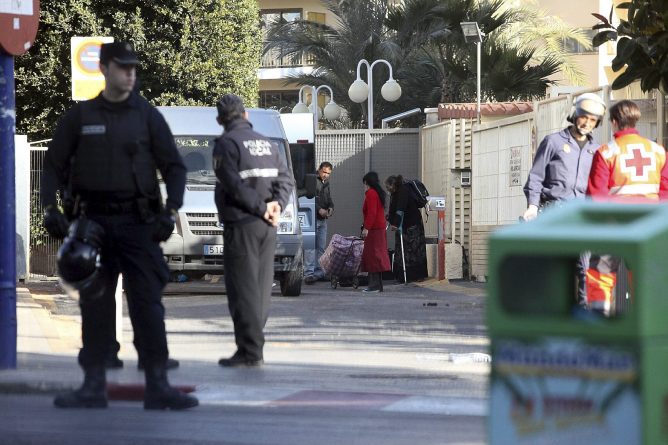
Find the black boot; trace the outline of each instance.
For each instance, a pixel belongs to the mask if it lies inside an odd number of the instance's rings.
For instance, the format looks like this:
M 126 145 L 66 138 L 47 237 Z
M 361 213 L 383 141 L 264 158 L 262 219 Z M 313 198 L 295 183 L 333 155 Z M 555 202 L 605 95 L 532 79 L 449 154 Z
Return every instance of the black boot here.
M 368 287 L 361 292 L 368 293 L 374 293 L 382 291 L 382 283 L 383 282 L 379 283 L 379 273 L 371 272 L 368 275 Z
M 160 410 L 165 409 L 180 410 L 198 406 L 198 401 L 196 398 L 171 387 L 167 379 L 167 370 L 165 364 L 146 364 L 145 371 L 145 378 L 146 384 L 144 400 L 144 409 L 149 410 Z
M 168 358 L 166 364 L 166 366 L 167 370 L 174 369 L 178 368 L 180 366 L 180 362 L 176 359 Z M 143 359 L 139 358 L 138 360 L 137 369 L 141 371 L 143 371 L 145 367 Z
M 124 362 L 118 358 L 117 354 L 113 354 L 108 356 L 105 358 L 105 368 L 108 369 L 118 369 L 123 368 L 124 364 Z
M 103 366 L 84 368 L 85 375 L 84 381 L 81 387 L 74 391 L 58 395 L 54 400 L 54 406 L 61 408 L 106 408 L 108 404 L 106 393 L 106 381 L 105 370 Z

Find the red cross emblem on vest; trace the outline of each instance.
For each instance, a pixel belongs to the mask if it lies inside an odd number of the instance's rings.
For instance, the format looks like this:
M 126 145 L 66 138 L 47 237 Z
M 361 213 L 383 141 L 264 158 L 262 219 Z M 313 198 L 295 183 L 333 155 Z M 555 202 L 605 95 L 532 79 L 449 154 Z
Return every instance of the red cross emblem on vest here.
M 628 146 L 627 154 L 621 156 L 622 162 L 622 171 L 625 173 L 630 175 L 633 180 L 647 180 L 649 175 L 649 171 L 655 168 L 655 158 L 652 153 L 647 153 L 643 144 L 633 144 L 633 146 Z

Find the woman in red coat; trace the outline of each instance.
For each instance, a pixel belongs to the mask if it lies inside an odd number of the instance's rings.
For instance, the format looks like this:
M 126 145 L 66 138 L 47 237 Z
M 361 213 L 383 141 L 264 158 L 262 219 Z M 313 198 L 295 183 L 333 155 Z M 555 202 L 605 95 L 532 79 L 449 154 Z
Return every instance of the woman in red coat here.
M 366 191 L 363 206 L 363 215 L 364 219 L 362 237 L 365 241 L 362 255 L 361 270 L 367 272 L 369 276 L 369 286 L 363 292 L 383 292 L 382 276 L 383 272 L 390 270 L 390 265 L 387 247 L 385 215 L 384 211 L 386 194 L 381 185 L 376 172 L 369 172 L 362 178 Z

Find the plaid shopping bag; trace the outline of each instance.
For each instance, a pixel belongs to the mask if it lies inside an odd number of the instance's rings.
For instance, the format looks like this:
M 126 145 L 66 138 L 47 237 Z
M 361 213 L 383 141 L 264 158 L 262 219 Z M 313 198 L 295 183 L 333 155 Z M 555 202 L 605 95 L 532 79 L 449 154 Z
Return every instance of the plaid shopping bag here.
M 327 248 L 319 261 L 321 267 L 327 275 L 343 277 L 356 275 L 359 269 L 361 261 L 364 242 L 361 238 L 353 236 L 345 237 L 338 234 L 334 234 Z

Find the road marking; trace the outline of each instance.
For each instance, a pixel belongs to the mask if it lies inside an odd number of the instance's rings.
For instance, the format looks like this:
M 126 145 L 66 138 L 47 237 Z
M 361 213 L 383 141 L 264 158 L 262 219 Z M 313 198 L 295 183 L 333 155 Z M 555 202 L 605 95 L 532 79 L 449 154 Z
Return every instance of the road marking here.
M 272 401 L 286 397 L 296 392 L 294 389 L 258 388 L 240 386 L 208 384 L 198 385 L 194 394 L 202 404 L 215 405 L 250 406 L 260 406 L 268 404 Z
M 257 407 L 262 406 L 278 408 L 293 407 L 310 407 L 356 409 L 378 410 L 390 412 L 431 414 L 446 416 L 474 416 L 479 417 L 487 415 L 487 400 L 479 398 L 443 397 L 364 392 L 338 391 L 328 391 L 305 389 L 283 388 L 251 388 L 243 386 L 211 384 L 199 385 L 193 394 L 204 405 L 235 406 Z
M 381 409 L 384 411 L 410 413 L 434 414 L 451 416 L 455 415 L 468 416 L 487 416 L 487 399 L 462 398 L 448 397 L 411 396 L 401 400 Z
M 371 393 L 340 391 L 302 390 L 277 400 L 271 401 L 268 405 L 280 407 L 286 406 L 309 407 L 330 407 L 367 409 L 380 409 L 406 397 L 405 395 L 377 393 Z

